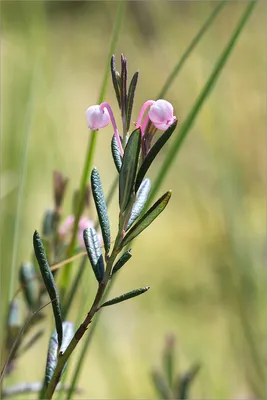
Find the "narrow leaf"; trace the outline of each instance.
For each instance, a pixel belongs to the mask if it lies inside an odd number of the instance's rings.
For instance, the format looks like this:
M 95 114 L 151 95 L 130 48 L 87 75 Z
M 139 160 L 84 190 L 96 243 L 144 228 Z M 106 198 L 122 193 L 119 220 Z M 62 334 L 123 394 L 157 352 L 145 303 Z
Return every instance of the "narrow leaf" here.
M 30 310 L 34 309 L 38 301 L 39 289 L 38 281 L 33 278 L 36 276 L 36 272 L 34 267 L 32 263 L 23 263 L 20 268 L 19 273 L 19 278 L 20 282 L 27 305 Z
M 100 306 L 100 308 L 116 304 L 127 300 L 140 295 L 144 293 L 151 288 L 149 286 L 145 286 L 147 287 L 140 288 L 126 293 L 113 299 L 106 302 Z
M 199 372 L 200 366 L 199 364 L 194 364 L 189 371 L 179 378 L 178 382 L 177 397 L 177 398 L 181 399 L 185 399 L 185 400 L 189 398 L 189 391 L 193 382 L 194 379 L 198 372 Z
M 134 101 L 135 92 L 138 80 L 139 73 L 137 71 L 133 76 L 129 86 L 128 92 L 127 103 L 127 110 L 126 114 L 127 128 L 127 133 L 129 130 L 131 120 L 132 112 Z
M 56 224 L 55 214 L 54 210 L 49 209 L 47 210 L 46 210 L 43 218 L 42 231 L 42 235 L 45 236 L 52 236 L 55 230 Z
M 83 233 L 84 241 L 88 256 L 96 278 L 99 282 L 101 282 L 104 276 L 104 262 L 103 257 L 101 251 L 100 244 L 98 238 L 97 233 L 94 228 L 86 228 Z
M 122 213 L 126 208 L 133 193 L 139 157 L 141 141 L 141 132 L 139 128 L 132 132 L 126 145 L 119 178 L 119 202 Z
M 168 399 L 172 398 L 171 393 L 171 391 L 167 383 L 164 378 L 159 371 L 152 371 L 152 375 L 151 373 L 153 383 L 156 390 L 160 399 Z
M 57 364 L 58 358 L 58 349 L 59 345 L 58 340 L 57 333 L 58 332 L 54 331 L 50 338 L 48 351 L 47 358 L 45 376 L 45 387 L 47 387 L 52 377 Z M 63 337 L 61 347 L 61 352 L 64 352 L 68 346 L 73 337 L 74 333 L 74 325 L 70 322 L 65 321 L 64 323 L 63 321 Z M 63 369 L 62 373 L 65 370 Z
M 18 352 L 17 356 L 21 356 L 23 354 L 33 346 L 39 339 L 43 335 L 45 331 L 44 329 L 41 329 L 37 331 L 23 346 L 24 347 L 20 347 L 19 354 Z
M 139 170 L 137 175 L 135 187 L 135 191 L 137 191 L 150 166 L 156 157 L 159 152 L 171 136 L 175 129 L 177 125 L 178 121 L 176 120 L 173 124 L 169 126 L 169 127 L 160 137 L 150 150 L 149 152 L 145 158 Z
M 125 251 L 117 262 L 113 268 L 112 272 L 112 276 L 120 269 L 121 269 L 126 262 L 132 257 L 131 250 L 130 248 L 129 250 Z
M 123 128 L 126 129 L 126 121 L 127 101 L 127 62 L 126 58 L 122 55 L 121 56 L 121 84 L 120 88 L 121 100 L 121 114 L 122 118 Z M 126 133 L 125 130 L 124 132 L 123 130 L 123 137 Z
M 33 237 L 33 244 L 36 257 L 38 262 L 43 280 L 52 303 L 53 312 L 54 314 L 55 322 L 58 338 L 58 344 L 60 348 L 62 341 L 62 328 L 61 309 L 59 297 L 57 289 L 55 283 L 54 278 L 49 265 L 45 252 L 43 244 L 38 232 L 35 230 Z
M 121 108 L 121 104 L 120 95 L 121 97 L 120 90 L 120 86 L 118 80 L 118 73 L 116 70 L 115 61 L 115 57 L 116 56 L 112 55 L 111 60 L 111 71 L 112 81 L 116 96 L 118 102 L 119 108 Z
M 107 208 L 104 196 L 102 187 L 99 173 L 97 169 L 93 168 L 91 175 L 91 184 L 92 192 L 96 207 L 100 225 L 104 244 L 105 250 L 107 254 L 110 249 L 111 234 L 110 233 L 110 227 Z
M 149 179 L 147 178 L 143 180 L 137 193 L 137 198 L 134 204 L 132 209 L 130 218 L 126 230 L 128 230 L 135 220 L 139 217 L 143 210 L 145 205 L 151 188 L 151 184 Z
M 115 135 L 113 135 L 111 143 L 111 149 L 114 162 L 115 165 L 118 172 L 119 174 L 121 169 L 122 163 L 122 159 L 120 151 Z
M 160 213 L 164 210 L 168 203 L 170 199 L 171 195 L 171 191 L 168 191 L 159 199 L 157 201 L 144 215 L 128 232 L 122 241 L 121 246 L 123 247 L 131 241 L 138 235 L 154 221 Z

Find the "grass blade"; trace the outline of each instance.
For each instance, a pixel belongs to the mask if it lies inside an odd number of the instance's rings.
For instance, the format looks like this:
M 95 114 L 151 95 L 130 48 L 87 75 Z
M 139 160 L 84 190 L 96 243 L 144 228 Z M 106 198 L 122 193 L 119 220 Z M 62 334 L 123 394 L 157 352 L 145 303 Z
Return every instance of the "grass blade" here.
M 55 283 L 53 275 L 47 259 L 42 241 L 37 231 L 35 231 L 33 237 L 33 244 L 35 253 L 40 269 L 41 274 L 52 304 L 56 328 L 57 331 L 59 348 L 60 348 L 62 341 L 62 334 L 63 336 L 62 326 L 61 309 L 58 292 Z
M 223 69 L 236 43 L 256 4 L 256 1 L 251 1 L 247 7 L 235 29 L 233 34 L 225 48 L 221 54 L 211 74 L 185 120 L 180 129 L 179 136 L 177 137 L 165 158 L 165 159 L 158 174 L 148 200 L 148 204 L 152 201 L 165 178 L 180 148 L 188 134 L 199 112 L 213 88 L 215 83 Z
M 182 68 L 184 64 L 204 34 L 210 26 L 223 7 L 228 2 L 224 0 L 219 2 L 212 12 L 199 31 L 193 39 L 181 57 L 179 61 L 167 79 L 163 87 L 159 93 L 157 97 L 158 99 L 163 98 L 171 86 L 174 80 L 177 76 Z

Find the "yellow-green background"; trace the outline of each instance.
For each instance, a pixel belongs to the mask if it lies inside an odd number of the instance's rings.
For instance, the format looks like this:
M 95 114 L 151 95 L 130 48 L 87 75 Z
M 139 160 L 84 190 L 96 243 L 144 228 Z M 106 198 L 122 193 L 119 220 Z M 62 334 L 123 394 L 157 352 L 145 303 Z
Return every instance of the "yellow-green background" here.
M 177 367 L 182 371 L 196 361 L 201 361 L 202 368 L 193 386 L 192 397 L 201 399 L 246 398 L 263 392 L 265 385 L 266 347 L 266 275 L 264 263 L 265 202 L 264 198 L 265 158 L 264 130 L 266 119 L 266 76 L 265 3 L 259 1 L 211 95 L 206 102 L 162 187 L 161 192 L 172 189 L 173 195 L 170 204 L 158 220 L 139 237 L 133 248 L 133 257 L 120 274 L 112 293 L 116 295 L 140 286 L 151 285 L 151 290 L 139 298 L 104 310 L 79 381 L 84 391 L 78 398 L 116 398 L 125 399 L 156 398 L 150 378 L 151 369 L 158 366 L 165 335 L 172 331 L 177 338 Z M 52 206 L 52 171 L 57 168 L 70 178 L 64 213 L 70 214 L 72 191 L 78 187 L 89 134 L 85 118 L 85 109 L 96 102 L 105 66 L 118 2 L 75 2 L 3 1 L 2 6 L 1 58 L 2 126 L 1 160 L 2 248 L 1 254 L 2 300 L 6 299 L 10 273 L 18 183 L 25 130 L 29 132 L 29 148 L 16 264 L 29 259 L 32 251 L 32 232 L 39 229 L 44 210 Z M 141 71 L 133 115 L 134 121 L 143 102 L 156 97 L 171 70 L 216 3 L 202 2 L 130 1 L 127 5 L 116 53 L 118 65 L 121 52 L 128 58 L 129 74 Z M 247 3 L 231 1 L 224 8 L 193 53 L 165 98 L 173 103 L 177 118 L 182 123 L 198 95 L 243 11 Z M 42 380 L 45 363 L 48 338 L 53 328 L 52 318 L 48 317 L 44 323 L 46 334 L 18 363 L 16 371 L 5 383 Z M 110 153 L 111 126 L 99 131 L 94 163 L 100 172 L 106 194 L 116 174 Z M 82 306 L 90 305 L 97 286 L 88 265 L 88 269 L 69 318 L 74 321 Z M 158 158 L 149 175 L 152 180 L 172 144 L 171 139 Z M 116 195 L 110 209 L 113 237 L 116 232 L 117 200 Z M 118 121 L 119 113 L 110 82 L 106 99 L 113 107 Z

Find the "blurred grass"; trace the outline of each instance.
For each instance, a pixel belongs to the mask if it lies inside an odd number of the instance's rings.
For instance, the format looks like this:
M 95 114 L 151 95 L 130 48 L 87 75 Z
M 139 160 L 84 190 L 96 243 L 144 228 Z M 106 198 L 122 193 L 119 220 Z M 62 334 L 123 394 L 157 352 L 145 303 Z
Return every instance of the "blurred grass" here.
M 86 389 L 83 398 L 152 398 L 154 394 L 149 378 L 150 368 L 158 362 L 165 332 L 172 331 L 177 335 L 180 346 L 180 365 L 187 367 L 197 359 L 204 365 L 193 387 L 193 396 L 199 398 L 244 398 L 262 391 L 265 373 L 262 363 L 266 348 L 266 306 L 264 256 L 264 219 L 265 215 L 264 184 L 265 147 L 263 134 L 265 119 L 266 48 L 264 35 L 266 6 L 263 2 L 258 4 L 210 98 L 201 112 L 161 191 L 173 188 L 172 201 L 160 219 L 137 241 L 133 258 L 116 283 L 113 295 L 150 283 L 152 289 L 147 296 L 104 311 L 79 384 Z M 8 170 L 18 177 L 23 143 L 23 127 L 34 67 L 41 64 L 30 136 L 30 145 L 17 260 L 28 261 L 31 251 L 33 230 L 39 227 L 43 211 L 52 204 L 51 175 L 54 168 L 60 169 L 71 178 L 65 210 L 70 211 L 71 191 L 78 187 L 88 138 L 84 112 L 88 106 L 95 103 L 101 82 L 116 6 L 111 2 L 50 3 L 45 4 L 31 2 L 15 3 L 5 1 L 2 7 L 2 164 L 1 175 Z M 128 59 L 130 71 L 140 70 L 141 75 L 133 116 L 137 115 L 139 107 L 146 99 L 155 97 L 175 63 L 214 7 L 213 3 L 130 2 L 119 43 L 117 57 L 122 51 Z M 194 51 L 166 98 L 174 103 L 176 115 L 182 123 L 211 70 L 244 8 L 244 4 L 232 2 L 227 5 Z M 2 244 L 1 261 L 2 283 L 9 282 L 17 191 L 13 190 L 3 199 L 1 232 Z M 20 360 L 15 375 L 6 382 L 41 379 L 46 355 L 44 351 L 52 325 L 51 321 L 45 338 Z M 111 134 L 108 130 L 99 132 L 98 146 L 94 161 L 100 171 L 106 193 L 115 175 L 109 150 Z M 81 302 L 90 304 L 96 284 L 88 267 L 82 290 L 88 297 L 78 298 L 70 316 L 75 321 Z M 116 229 L 117 206 L 114 200 L 111 207 L 112 229 Z M 116 107 L 116 102 L 110 84 L 107 99 Z M 164 157 L 164 153 L 150 175 L 155 177 Z M 141 28 L 144 14 L 148 22 L 145 33 Z M 1 298 L 6 299 L 6 285 L 2 284 Z M 36 352 L 43 355 L 36 365 Z

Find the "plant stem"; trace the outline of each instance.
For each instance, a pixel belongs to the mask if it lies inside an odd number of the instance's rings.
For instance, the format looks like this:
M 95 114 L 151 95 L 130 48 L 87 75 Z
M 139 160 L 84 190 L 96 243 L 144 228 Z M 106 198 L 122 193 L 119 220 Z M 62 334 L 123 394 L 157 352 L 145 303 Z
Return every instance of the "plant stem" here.
M 124 229 L 120 228 L 111 254 L 110 256 L 106 256 L 107 261 L 105 274 L 102 282 L 100 282 L 96 295 L 90 310 L 82 323 L 75 333 L 72 339 L 64 353 L 60 353 L 58 359 L 57 365 L 54 372 L 51 380 L 49 384 L 45 395 L 45 399 L 51 399 L 61 376 L 64 367 L 72 353 L 85 333 L 94 316 L 99 309 L 99 306 L 108 284 L 111 271 L 114 263 L 117 256 L 120 251 L 120 244 L 123 237 L 123 230 Z M 120 220 L 120 227 L 124 225 L 125 221 Z

